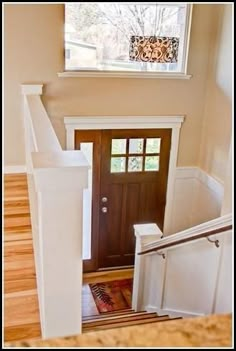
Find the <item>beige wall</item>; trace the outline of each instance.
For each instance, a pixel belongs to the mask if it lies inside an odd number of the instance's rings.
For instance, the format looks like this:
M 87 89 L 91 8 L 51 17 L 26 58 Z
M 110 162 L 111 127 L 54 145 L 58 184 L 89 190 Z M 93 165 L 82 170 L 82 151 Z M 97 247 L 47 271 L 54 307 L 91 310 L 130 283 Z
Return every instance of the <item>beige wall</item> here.
M 188 80 L 137 79 L 89 78 L 57 78 L 57 72 L 63 71 L 63 5 L 40 5 L 17 5 L 5 4 L 4 9 L 4 23 L 5 95 L 5 165 L 16 165 L 24 163 L 24 147 L 22 133 L 20 83 L 45 83 L 45 87 L 43 100 L 59 139 L 63 147 L 65 146 L 65 129 L 63 123 L 63 116 L 69 115 L 185 115 L 186 119 L 181 130 L 178 166 L 195 166 L 200 162 L 205 167 L 204 159 L 199 160 L 199 154 L 208 62 L 209 49 L 214 34 L 213 30 L 214 14 L 213 7 L 219 5 L 194 5 L 190 46 L 188 73 L 192 74 L 193 78 Z
M 201 168 L 214 177 L 219 179 L 225 181 L 226 170 L 229 156 L 229 149 L 231 140 L 232 126 L 232 5 L 219 5 L 214 8 L 214 15 L 216 19 L 213 23 L 214 36 L 209 50 L 213 59 L 209 59 L 209 65 L 207 81 L 207 90 L 204 109 L 202 137 L 199 163 Z

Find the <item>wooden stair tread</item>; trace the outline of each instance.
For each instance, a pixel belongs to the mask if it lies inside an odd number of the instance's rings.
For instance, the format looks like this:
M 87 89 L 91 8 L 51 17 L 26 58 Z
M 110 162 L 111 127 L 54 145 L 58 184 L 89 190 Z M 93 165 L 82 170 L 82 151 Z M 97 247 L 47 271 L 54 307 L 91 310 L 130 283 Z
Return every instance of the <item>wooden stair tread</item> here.
M 100 330 L 117 328 L 145 324 L 157 322 L 160 322 L 172 320 L 169 316 L 165 317 L 156 317 L 158 316 L 150 318 L 130 321 L 127 321 L 123 322 L 113 323 L 106 325 L 88 326 L 87 327 L 83 326 L 82 327 L 82 331 L 93 331 Z
M 87 315 L 82 317 L 82 320 L 85 321 L 95 319 L 99 319 L 106 318 L 110 316 L 116 316 L 121 315 L 119 316 L 135 313 L 135 311 L 130 309 L 131 310 L 123 311 L 122 309 L 122 312 L 115 311 L 100 314 L 92 315 Z M 142 312 L 146 312 L 144 311 L 139 311 Z
M 7 233 L 26 233 L 30 231 L 31 231 L 31 225 L 23 225 L 21 226 L 13 226 L 5 228 L 4 227 L 4 231 L 7 235 Z
M 30 212 L 29 201 L 27 200 L 9 201 L 9 200 L 4 202 L 4 216 L 13 215 L 23 214 L 26 213 L 30 214 Z
M 135 312 L 133 309 L 129 308 L 123 308 L 125 309 L 121 309 L 116 311 L 112 311 L 104 312 L 100 314 L 101 316 L 104 315 L 104 316 L 107 315 L 111 315 L 115 313 L 117 314 L 120 313 L 132 312 L 130 311 Z
M 85 326 L 90 325 L 99 325 L 112 323 L 113 321 L 116 322 L 132 320 L 136 320 L 144 318 L 155 317 L 158 315 L 154 312 L 154 313 L 141 312 L 143 313 L 137 313 L 133 312 L 135 313 L 124 315 L 112 316 L 104 318 L 87 320 L 88 321 L 83 321 L 83 325 Z

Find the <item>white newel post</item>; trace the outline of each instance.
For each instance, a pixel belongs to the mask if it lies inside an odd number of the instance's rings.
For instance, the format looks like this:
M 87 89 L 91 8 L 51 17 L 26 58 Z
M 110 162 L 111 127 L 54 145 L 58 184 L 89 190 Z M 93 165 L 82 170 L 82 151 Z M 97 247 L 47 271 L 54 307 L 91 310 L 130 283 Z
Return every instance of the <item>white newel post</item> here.
M 145 255 L 138 255 L 138 253 L 142 251 L 144 245 L 159 239 L 161 238 L 163 234 L 155 223 L 151 223 L 149 224 L 140 224 L 134 225 L 134 229 L 136 238 L 135 261 L 134 275 L 133 284 L 132 309 L 138 311 L 142 309 L 143 302 L 144 284 L 145 260 L 146 260 Z
M 34 174 L 35 186 L 38 197 L 38 232 L 40 245 L 42 284 L 38 289 L 41 296 L 41 325 L 43 338 L 59 337 L 77 334 L 81 333 L 81 302 L 82 280 L 82 234 L 83 202 L 83 189 L 87 188 L 88 176 L 88 165 L 86 159 L 80 151 L 62 151 L 60 152 L 44 153 L 38 152 L 32 154 Z

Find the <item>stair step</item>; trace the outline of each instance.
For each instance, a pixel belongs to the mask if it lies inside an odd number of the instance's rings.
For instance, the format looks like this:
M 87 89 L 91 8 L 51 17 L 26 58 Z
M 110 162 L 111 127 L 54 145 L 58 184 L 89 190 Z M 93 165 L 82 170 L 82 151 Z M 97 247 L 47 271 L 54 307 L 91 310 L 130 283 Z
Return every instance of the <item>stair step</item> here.
M 143 319 L 128 321 L 119 322 L 113 323 L 106 325 L 88 326 L 84 327 L 84 325 L 82 326 L 82 330 L 83 332 L 100 330 L 117 328 L 131 326 L 145 324 L 157 322 L 169 321 L 172 320 L 169 316 L 159 316 L 161 317 L 156 316 L 151 318 Z
M 135 311 L 130 309 L 126 309 L 128 310 L 122 310 L 122 312 L 111 311 L 109 312 L 93 315 L 83 316 L 82 319 L 84 321 L 95 319 L 99 319 L 104 318 L 111 316 L 119 316 L 131 314 L 135 313 Z M 142 312 L 146 312 L 144 311 L 139 311 Z
M 121 309 L 116 311 L 112 311 L 104 312 L 100 314 L 101 316 L 104 315 L 104 316 L 107 315 L 113 315 L 114 313 L 119 314 L 117 313 L 135 312 L 133 309 L 129 308 L 123 308 L 125 309 Z
M 30 216 L 29 214 L 19 214 L 15 215 L 5 215 L 4 218 L 4 227 L 7 231 L 8 227 L 15 227 L 28 225 L 29 226 L 31 225 L 31 221 Z
M 4 184 L 8 183 L 9 182 L 16 182 L 20 181 L 27 182 L 27 177 L 26 173 L 20 173 L 16 174 L 4 174 Z
M 113 321 L 116 322 L 121 322 L 125 321 L 143 319 L 151 317 L 157 317 L 157 315 L 154 311 L 154 313 L 141 312 L 143 313 L 135 313 L 135 312 L 131 314 L 113 316 L 97 319 L 92 319 L 87 321 L 83 321 L 83 325 L 85 326 L 90 325 L 88 326 L 96 325 L 100 325 L 112 323 Z
M 5 193 L 5 200 L 11 202 L 14 207 L 14 203 L 20 201 L 28 201 L 29 199 L 28 193 L 24 193 L 26 194 L 16 194 L 6 195 Z
M 27 233 L 31 231 L 32 230 L 31 225 L 24 225 L 20 226 L 13 226 L 5 228 L 4 231 L 6 234 L 11 233 Z

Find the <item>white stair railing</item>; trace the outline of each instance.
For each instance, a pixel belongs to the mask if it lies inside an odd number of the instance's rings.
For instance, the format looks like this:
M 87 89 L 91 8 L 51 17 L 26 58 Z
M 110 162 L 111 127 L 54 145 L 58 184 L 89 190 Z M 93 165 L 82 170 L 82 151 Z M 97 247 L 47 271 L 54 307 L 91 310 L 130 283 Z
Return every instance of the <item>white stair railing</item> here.
M 42 92 L 42 85 L 22 85 L 22 93 L 24 97 L 24 121 L 26 162 L 33 238 L 34 251 L 39 302 L 41 329 L 43 338 L 59 337 L 81 333 L 82 318 L 81 313 L 82 271 L 82 229 L 83 207 L 83 190 L 87 188 L 88 176 L 88 162 L 81 151 L 63 151 L 42 103 L 40 96 Z
M 136 248 L 132 308 L 136 311 L 143 310 L 154 311 L 160 314 L 168 314 L 172 316 L 194 316 L 205 315 L 215 313 L 228 313 L 232 312 L 232 214 L 228 214 L 223 216 L 201 224 L 191 228 L 169 236 L 161 238 L 162 234 L 158 227 L 152 224 L 150 228 L 145 230 L 145 225 L 135 225 Z M 214 234 L 220 230 L 220 233 Z

